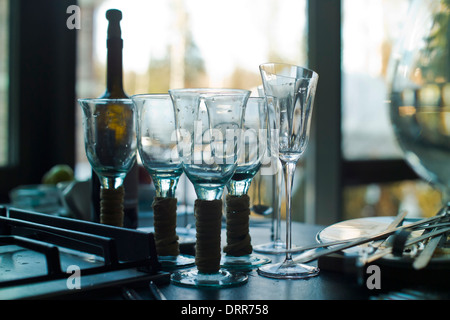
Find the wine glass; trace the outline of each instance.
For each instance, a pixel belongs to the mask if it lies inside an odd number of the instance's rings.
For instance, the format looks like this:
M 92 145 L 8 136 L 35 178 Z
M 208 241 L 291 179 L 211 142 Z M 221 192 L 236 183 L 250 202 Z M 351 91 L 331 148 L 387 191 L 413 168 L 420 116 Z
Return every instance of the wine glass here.
M 78 101 L 82 109 L 83 113 L 84 141 L 87 158 L 94 171 L 98 176 L 101 184 L 100 205 L 100 223 L 105 224 L 122 227 L 124 211 L 123 212 L 124 191 L 123 182 L 127 174 L 136 161 L 136 141 L 134 111 L 133 103 L 131 99 L 79 99 Z
M 272 227 L 273 233 L 271 242 L 260 244 L 253 247 L 255 252 L 270 254 L 281 254 L 286 252 L 286 243 L 281 238 L 281 208 L 282 186 L 282 170 L 278 150 L 278 136 L 279 132 L 277 124 L 277 119 L 275 107 L 273 103 L 267 105 L 268 115 L 268 121 L 269 125 L 267 149 L 270 162 L 270 166 L 268 168 L 264 168 L 266 174 L 270 174 L 272 178 L 272 217 Z M 258 89 L 260 96 L 264 96 L 264 89 L 258 87 Z
M 175 123 L 175 117 L 171 97 L 167 94 L 144 94 L 131 96 L 136 108 L 136 123 L 137 147 L 143 165 L 150 175 L 154 184 L 156 192 L 152 205 L 154 220 L 154 231 L 156 250 L 163 269 L 169 269 L 193 266 L 195 262 L 194 257 L 180 254 L 178 236 L 176 231 L 177 221 L 177 200 L 175 193 L 179 179 L 183 172 L 176 148 Z
M 193 184 L 197 195 L 194 208 L 196 223 L 196 240 L 195 253 L 196 267 L 189 270 L 175 272 L 171 276 L 172 282 L 179 285 L 202 287 L 222 287 L 233 286 L 245 283 L 249 277 L 242 273 L 236 273 L 220 268 L 221 252 L 222 195 L 226 185 L 236 171 L 243 119 L 246 103 L 251 91 L 232 89 L 176 89 L 169 90 L 176 114 L 178 152 L 181 159 L 184 172 Z
M 414 1 L 405 26 L 405 31 L 392 56 L 391 62 L 390 87 L 390 118 L 397 141 L 403 151 L 407 162 L 419 176 L 441 190 L 442 194 L 443 206 L 449 206 L 450 196 L 450 172 L 448 164 L 450 160 L 450 47 L 449 29 L 450 17 L 450 5 L 448 1 L 425 1 Z
M 289 251 L 292 247 L 291 227 L 291 200 L 292 196 L 291 191 L 296 165 L 306 148 L 309 138 L 310 125 L 315 93 L 318 81 L 318 74 L 312 70 L 292 65 L 281 63 L 268 63 L 260 65 L 260 70 L 267 102 L 274 107 L 278 130 L 278 146 L 279 158 L 283 169 L 286 197 L 286 256 L 283 262 L 269 264 L 259 267 L 258 273 L 267 277 L 297 279 L 315 276 L 320 272 L 318 268 L 294 262 Z
M 250 269 L 270 262 L 271 260 L 263 256 L 252 254 L 253 250 L 249 231 L 250 199 L 248 195 L 248 191 L 253 178 L 260 169 L 265 151 L 267 140 L 268 117 L 265 97 L 250 97 L 247 102 L 244 119 L 243 135 L 241 139 L 241 146 L 236 171 L 227 185 L 228 194 L 226 196 L 227 244 L 224 249 L 225 255 L 222 259 L 221 263 L 222 267 L 229 269 Z

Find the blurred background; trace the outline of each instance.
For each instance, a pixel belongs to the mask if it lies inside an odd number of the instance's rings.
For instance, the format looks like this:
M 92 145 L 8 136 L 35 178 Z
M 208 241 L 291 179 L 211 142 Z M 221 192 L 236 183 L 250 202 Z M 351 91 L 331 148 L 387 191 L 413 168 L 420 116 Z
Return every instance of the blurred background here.
M 42 176 L 54 165 L 64 163 L 74 168 L 76 180 L 90 179 L 90 166 L 85 157 L 80 110 L 75 99 L 100 96 L 106 88 L 106 9 L 117 8 L 123 12 L 122 35 L 124 42 L 124 89 L 129 94 L 166 92 L 170 88 L 193 87 L 229 87 L 255 90 L 261 83 L 258 65 L 265 62 L 284 62 L 312 68 L 320 74 L 310 145 L 297 170 L 294 191 L 294 221 L 327 224 L 346 219 L 371 216 L 391 216 L 406 208 L 411 216 L 432 216 L 441 206 L 441 193 L 428 183 L 418 178 L 403 160 L 403 156 L 395 140 L 388 115 L 387 91 L 389 59 L 401 33 L 411 0 L 155 0 L 44 0 L 0 0 L 0 202 L 9 202 L 9 190 L 20 185 L 40 183 Z M 69 30 L 65 23 L 70 15 L 65 11 L 69 5 L 78 5 L 81 10 L 81 29 Z

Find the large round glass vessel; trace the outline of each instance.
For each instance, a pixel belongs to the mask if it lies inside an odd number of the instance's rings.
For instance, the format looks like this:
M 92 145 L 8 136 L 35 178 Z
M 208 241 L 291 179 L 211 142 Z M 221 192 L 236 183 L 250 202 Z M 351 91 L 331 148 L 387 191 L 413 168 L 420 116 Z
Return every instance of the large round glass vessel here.
M 413 2 L 405 27 L 405 33 L 393 54 L 391 61 L 391 96 L 390 115 L 394 131 L 399 144 L 404 152 L 406 161 L 421 177 L 442 190 L 444 202 L 450 201 L 450 29 L 450 0 L 421 0 Z

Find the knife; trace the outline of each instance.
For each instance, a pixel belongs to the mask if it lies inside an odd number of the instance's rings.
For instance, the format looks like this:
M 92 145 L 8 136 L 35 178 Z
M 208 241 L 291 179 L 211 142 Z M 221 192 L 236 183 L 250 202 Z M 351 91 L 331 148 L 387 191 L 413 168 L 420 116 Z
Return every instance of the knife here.
M 446 239 L 446 236 L 447 235 L 443 234 L 432 238 L 429 238 L 428 242 L 425 246 L 425 247 L 422 251 L 413 262 L 413 267 L 415 270 L 419 270 L 425 268 L 428 264 L 433 256 L 434 252 L 440 243 Z M 439 227 L 436 225 L 441 221 L 437 221 L 434 229 L 432 230 L 439 230 Z M 429 234 L 429 232 L 425 230 L 425 235 Z
M 414 261 L 413 266 L 414 269 L 418 270 L 422 269 L 426 267 L 430 261 L 433 255 L 435 250 L 440 242 L 441 242 L 445 235 L 440 235 L 429 240 L 425 247 L 419 255 Z

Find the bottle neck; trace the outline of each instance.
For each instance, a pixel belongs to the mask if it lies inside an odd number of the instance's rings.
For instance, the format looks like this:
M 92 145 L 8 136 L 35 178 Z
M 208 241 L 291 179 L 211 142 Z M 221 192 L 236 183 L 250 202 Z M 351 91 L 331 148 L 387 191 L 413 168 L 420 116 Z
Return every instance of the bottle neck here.
M 119 38 L 113 38 L 107 40 L 107 46 L 108 50 L 107 59 L 107 65 L 106 84 L 107 86 L 105 94 L 102 96 L 105 98 L 128 98 L 123 88 L 123 57 L 122 53 L 123 47 L 123 40 Z

